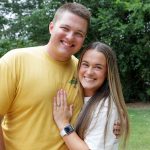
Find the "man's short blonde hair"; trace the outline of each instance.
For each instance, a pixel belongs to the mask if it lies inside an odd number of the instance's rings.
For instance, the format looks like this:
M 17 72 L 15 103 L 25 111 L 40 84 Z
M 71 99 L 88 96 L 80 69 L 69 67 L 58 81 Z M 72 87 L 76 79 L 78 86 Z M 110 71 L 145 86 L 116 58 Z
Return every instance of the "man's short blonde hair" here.
M 54 22 L 56 22 L 58 18 L 62 15 L 63 15 L 63 13 L 67 11 L 72 13 L 86 20 L 89 28 L 90 23 L 90 19 L 91 15 L 90 11 L 84 6 L 82 4 L 76 3 L 67 3 L 63 5 L 60 7 L 59 7 L 54 16 L 53 21 Z

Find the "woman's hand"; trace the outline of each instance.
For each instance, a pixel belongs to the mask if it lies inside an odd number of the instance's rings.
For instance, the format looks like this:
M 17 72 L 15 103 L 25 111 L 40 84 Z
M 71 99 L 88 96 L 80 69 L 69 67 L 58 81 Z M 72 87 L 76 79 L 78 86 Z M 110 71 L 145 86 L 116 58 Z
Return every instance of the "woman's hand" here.
M 69 125 L 70 120 L 72 116 L 73 110 L 73 105 L 68 106 L 67 103 L 67 97 L 66 92 L 62 89 L 58 91 L 56 96 L 54 97 L 53 106 L 53 117 L 59 129 L 62 130 L 68 123 Z

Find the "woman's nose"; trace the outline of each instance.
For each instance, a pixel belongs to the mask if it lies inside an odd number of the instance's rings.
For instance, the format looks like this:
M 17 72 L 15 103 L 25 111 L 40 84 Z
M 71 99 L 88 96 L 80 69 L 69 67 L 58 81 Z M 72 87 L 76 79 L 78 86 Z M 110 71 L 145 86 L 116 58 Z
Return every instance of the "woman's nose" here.
M 93 74 L 93 70 L 92 67 L 87 68 L 87 72 L 86 70 L 87 74 Z

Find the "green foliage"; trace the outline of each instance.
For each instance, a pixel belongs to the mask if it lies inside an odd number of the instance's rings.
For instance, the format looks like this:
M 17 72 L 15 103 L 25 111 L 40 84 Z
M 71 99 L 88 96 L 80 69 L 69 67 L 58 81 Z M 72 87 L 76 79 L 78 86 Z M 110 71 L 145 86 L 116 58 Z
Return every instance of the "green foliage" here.
M 119 1 L 100 1 L 99 4 L 98 10 L 93 16 L 92 20 L 90 33 L 88 37 L 88 41 L 99 40 L 103 42 L 107 43 L 116 51 L 118 60 L 118 64 L 120 69 L 120 74 L 123 86 L 124 93 L 127 100 L 130 101 L 141 100 L 145 101 L 150 100 L 149 96 L 146 92 L 150 87 L 150 71 L 149 67 L 150 61 L 149 57 L 150 57 L 150 3 L 143 3 L 139 1 L 128 2 L 124 2 L 117 0 Z
M 87 38 L 86 37 L 85 45 L 92 41 L 99 40 L 108 44 L 116 51 L 122 84 L 125 97 L 127 101 L 141 100 L 146 101 L 150 101 L 150 71 L 149 67 L 150 61 L 149 56 L 150 58 L 150 3 L 146 0 L 135 0 L 131 1 L 127 0 L 126 1 L 120 0 L 64 0 L 61 1 L 57 0 L 42 0 L 10 1 L 2 1 L 0 7 L 0 13 L 2 14 L 0 18 L 0 57 L 6 52 L 11 49 L 19 47 L 24 47 L 28 46 L 46 44 L 49 39 L 49 22 L 51 21 L 56 10 L 62 3 L 69 2 L 78 2 L 83 4 L 89 8 L 92 14 L 91 25 Z M 79 55 L 80 53 L 76 54 Z
M 57 7 L 60 6 L 61 3 L 56 1 L 52 2 L 46 3 L 43 3 L 40 9 L 35 9 L 32 14 L 29 15 L 31 16 L 25 16 L 24 19 L 25 29 L 27 32 L 26 37 L 27 35 L 28 39 L 35 41 L 40 44 L 46 44 L 48 41 L 50 35 L 49 32 L 49 25 L 50 21 L 52 21 L 54 13 L 55 12 Z
M 0 41 L 0 57 L 1 57 L 7 52 L 12 49 L 21 48 L 25 47 L 29 47 L 37 45 L 38 44 L 32 41 L 18 40 L 20 39 L 16 40 L 13 40 L 3 39 L 1 40 Z

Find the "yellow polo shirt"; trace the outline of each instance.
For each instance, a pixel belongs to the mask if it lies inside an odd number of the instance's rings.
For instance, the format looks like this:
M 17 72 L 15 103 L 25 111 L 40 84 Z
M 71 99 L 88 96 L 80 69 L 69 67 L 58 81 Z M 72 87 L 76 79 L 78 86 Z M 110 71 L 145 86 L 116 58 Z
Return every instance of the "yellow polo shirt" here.
M 76 72 L 77 60 L 73 55 L 71 59 L 65 62 L 60 62 L 52 59 L 45 50 L 45 46 L 40 46 L 38 47 L 34 47 L 19 49 L 14 50 L 10 51 L 0 59 L 0 115 L 4 115 L 4 119 L 2 125 L 6 148 L 6 150 L 67 150 L 67 148 L 59 133 L 58 129 L 54 122 L 52 112 L 53 98 L 56 94 L 57 90 L 61 89 L 61 88 L 65 89 L 68 94 L 68 104 L 74 104 L 74 112 L 71 122 L 74 123 L 81 108 L 82 104 L 83 104 L 76 77 L 77 76 Z

